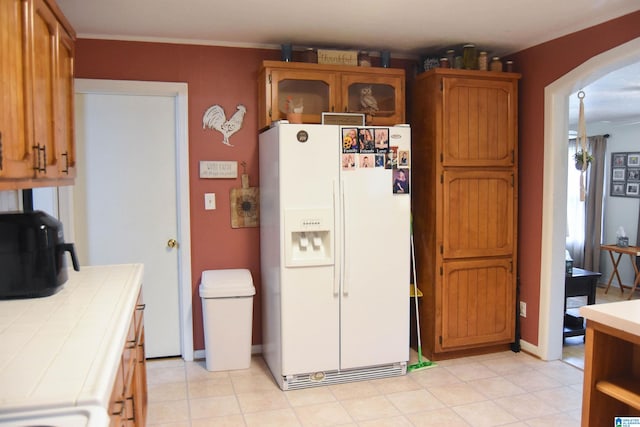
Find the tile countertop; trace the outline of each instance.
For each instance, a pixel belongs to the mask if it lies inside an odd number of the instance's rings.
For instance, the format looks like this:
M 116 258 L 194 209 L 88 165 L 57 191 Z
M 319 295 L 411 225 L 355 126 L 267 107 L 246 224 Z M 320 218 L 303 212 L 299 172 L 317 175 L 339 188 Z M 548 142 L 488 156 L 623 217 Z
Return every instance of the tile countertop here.
M 579 309 L 580 315 L 589 320 L 620 330 L 621 330 L 640 337 L 640 300 L 631 300 L 629 301 L 624 301 L 584 306 Z
M 62 289 L 54 295 L 42 298 L 0 301 L 0 425 L 3 418 L 12 414 L 72 407 L 94 407 L 107 408 L 131 318 L 142 282 L 143 268 L 141 264 L 82 267 L 80 273 L 69 269 L 69 279 Z

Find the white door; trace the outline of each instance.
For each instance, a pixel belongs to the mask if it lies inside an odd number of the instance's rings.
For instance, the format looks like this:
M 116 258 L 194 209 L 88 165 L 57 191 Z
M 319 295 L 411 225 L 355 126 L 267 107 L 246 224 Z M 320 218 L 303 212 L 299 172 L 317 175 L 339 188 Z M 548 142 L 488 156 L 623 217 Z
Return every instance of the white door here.
M 81 265 L 93 265 L 127 263 L 144 263 L 143 297 L 145 305 L 145 324 L 146 356 L 150 358 L 181 355 L 178 249 L 169 247 L 167 242 L 178 237 L 176 186 L 176 120 L 175 98 L 170 96 L 152 96 L 78 93 L 76 97 L 76 126 L 79 166 L 79 174 L 74 192 L 76 247 Z

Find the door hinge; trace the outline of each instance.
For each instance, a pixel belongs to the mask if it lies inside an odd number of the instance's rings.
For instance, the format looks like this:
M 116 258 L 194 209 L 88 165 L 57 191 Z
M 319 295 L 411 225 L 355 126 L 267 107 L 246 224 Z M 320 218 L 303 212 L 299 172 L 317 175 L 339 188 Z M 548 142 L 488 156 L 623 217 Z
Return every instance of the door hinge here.
M 515 187 L 515 177 L 512 173 L 511 178 L 511 183 L 512 187 Z
M 511 150 L 511 160 L 512 164 L 515 163 L 515 151 L 513 150 Z
M 272 83 L 272 76 L 270 73 L 268 76 L 268 84 L 271 85 Z
M 443 153 L 440 153 L 440 161 L 442 164 L 443 160 Z
M 442 345 L 442 340 L 443 342 L 442 337 L 442 336 L 439 336 L 439 344 Z
M 269 108 L 269 110 L 268 114 L 271 119 L 272 117 L 272 108 Z
M 441 266 L 439 270 L 440 272 L 441 277 L 443 274 L 443 267 Z
M 513 271 L 513 261 L 510 261 L 510 270 L 509 270 L 511 274 Z
M 443 254 L 443 246 L 441 243 L 440 248 L 440 254 Z
M 440 91 L 443 92 L 443 81 L 444 80 L 440 79 Z
M 442 173 L 441 175 L 441 178 L 440 181 L 442 185 L 444 182 L 444 178 Z

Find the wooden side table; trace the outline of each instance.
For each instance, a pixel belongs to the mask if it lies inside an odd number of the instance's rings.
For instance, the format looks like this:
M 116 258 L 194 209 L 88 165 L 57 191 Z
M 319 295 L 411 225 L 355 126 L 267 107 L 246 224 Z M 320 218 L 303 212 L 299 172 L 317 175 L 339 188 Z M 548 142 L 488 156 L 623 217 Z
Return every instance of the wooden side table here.
M 566 312 L 566 298 L 580 296 L 587 296 L 587 305 L 595 304 L 596 300 L 596 286 L 601 273 L 573 267 L 571 276 L 565 276 L 565 312 L 563 338 L 577 336 L 585 334 L 584 319 L 581 317 L 572 316 Z
M 605 295 L 608 291 L 615 276 L 617 280 L 622 294 L 624 294 L 624 288 L 631 289 L 631 291 L 627 299 L 631 299 L 640 281 L 640 272 L 636 263 L 636 257 L 640 256 L 640 247 L 635 246 L 621 247 L 614 245 L 602 245 L 600 249 L 608 251 L 613 266 L 613 270 L 608 281 L 605 293 Z M 628 254 L 635 273 L 635 279 L 633 285 L 624 285 L 621 280 L 618 270 L 618 266 L 621 259 L 624 254 Z M 617 253 L 617 257 L 613 255 Z

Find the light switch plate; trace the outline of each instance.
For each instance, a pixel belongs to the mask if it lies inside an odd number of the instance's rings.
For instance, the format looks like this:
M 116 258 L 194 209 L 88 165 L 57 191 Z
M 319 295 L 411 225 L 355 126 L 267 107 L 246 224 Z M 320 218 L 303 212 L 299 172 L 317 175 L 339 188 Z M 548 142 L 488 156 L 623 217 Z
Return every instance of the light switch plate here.
M 215 210 L 216 206 L 215 193 L 205 193 L 205 210 Z

